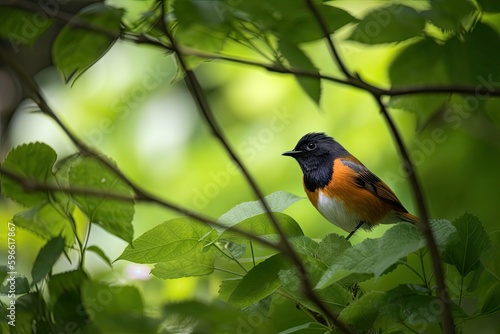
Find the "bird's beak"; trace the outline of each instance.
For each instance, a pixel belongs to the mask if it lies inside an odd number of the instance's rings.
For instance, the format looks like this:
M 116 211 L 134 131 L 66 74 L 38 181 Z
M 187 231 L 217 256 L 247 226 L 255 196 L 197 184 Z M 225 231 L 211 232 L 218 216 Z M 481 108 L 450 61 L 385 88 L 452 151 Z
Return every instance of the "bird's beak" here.
M 298 151 L 292 150 L 293 151 L 288 151 L 281 154 L 284 156 L 289 156 L 294 157 L 300 154 L 301 152 L 302 154 L 302 151 Z

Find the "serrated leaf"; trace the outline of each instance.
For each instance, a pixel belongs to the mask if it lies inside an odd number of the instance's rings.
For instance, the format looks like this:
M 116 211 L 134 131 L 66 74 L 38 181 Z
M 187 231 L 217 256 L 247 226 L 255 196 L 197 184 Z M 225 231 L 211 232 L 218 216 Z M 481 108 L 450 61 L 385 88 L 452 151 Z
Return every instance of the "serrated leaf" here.
M 48 283 L 50 295 L 53 301 L 58 299 L 58 298 L 64 291 L 79 290 L 82 285 L 84 281 L 88 279 L 87 274 L 82 270 L 78 269 L 76 270 L 70 271 L 52 275 Z
M 126 260 L 143 264 L 164 262 L 196 255 L 204 251 L 204 247 L 215 239 L 215 233 L 211 227 L 206 224 L 187 217 L 178 217 L 165 222 L 156 226 L 134 240 L 132 244 L 127 246 L 123 253 L 119 256 L 118 260 Z
M 349 241 L 345 239 L 345 237 L 333 233 L 326 235 L 323 239 L 319 244 L 316 254 L 319 260 L 320 260 L 328 266 L 332 265 L 336 258 L 337 258 L 346 250 L 352 246 Z
M 483 252 L 481 256 L 481 261 L 487 271 L 496 277 L 499 282 L 500 280 L 500 261 L 498 261 L 497 257 L 500 252 L 500 231 L 495 231 L 488 236 L 491 241 L 491 247 Z
M 260 201 L 252 201 L 246 202 L 237 205 L 221 216 L 218 220 L 218 222 L 228 227 L 236 224 L 248 218 L 261 214 L 265 212 Z M 278 191 L 267 196 L 265 198 L 272 212 L 281 212 L 294 203 L 303 198 L 290 193 L 282 191 Z M 221 234 L 225 229 L 223 228 L 216 228 Z
M 221 281 L 220 286 L 219 284 L 218 296 L 217 298 L 223 301 L 227 302 L 230 296 L 236 287 L 240 282 L 242 278 L 228 278 L 230 279 L 225 279 Z
M 215 254 L 210 250 L 206 251 L 200 251 L 180 258 L 176 258 L 169 261 L 157 263 L 150 273 L 158 278 L 167 279 L 171 279 L 184 277 L 201 276 L 205 276 L 213 273 L 215 266 L 214 268 Z
M 419 85 L 446 84 L 451 82 L 448 73 L 448 67 L 447 63 L 449 59 L 446 48 L 429 39 L 424 39 L 413 44 L 403 49 L 401 53 L 394 59 L 389 68 L 389 77 L 393 88 L 404 86 Z M 422 122 L 439 110 L 450 97 L 445 94 L 434 95 L 430 94 L 425 95 L 409 96 L 396 96 L 391 98 L 391 107 L 400 108 L 417 113 Z
M 446 31 L 452 31 L 459 32 L 462 30 L 467 30 L 468 26 L 467 23 L 473 16 L 476 11 L 476 8 L 471 1 L 467 0 L 430 0 L 431 9 L 428 13 L 427 17 L 433 24 Z
M 13 220 L 14 224 L 17 226 L 28 230 L 42 238 L 49 240 L 58 236 L 62 236 L 65 240 L 65 244 L 68 248 L 74 244 L 74 233 L 67 216 L 66 216 L 56 209 L 53 204 L 47 203 L 42 203 L 37 205 L 26 211 L 21 212 L 14 215 Z
M 46 16 L 39 16 L 32 12 L 8 6 L 2 6 L 2 10 L 0 12 L 0 36 L 9 41 L 11 46 L 16 54 L 19 52 L 19 45 L 22 44 L 31 45 L 53 24 L 53 18 Z
M 108 51 L 119 36 L 121 20 L 124 13 L 122 9 L 112 7 L 101 4 L 94 4 L 85 8 L 72 18 L 68 24 L 61 30 L 54 42 L 52 48 L 52 56 L 54 64 L 63 76 L 66 83 L 73 82 Z M 97 32 L 90 29 L 77 26 L 82 24 L 99 28 L 109 33 Z
M 336 258 L 320 280 L 315 288 L 321 288 L 329 285 L 347 277 L 351 274 L 372 274 L 376 279 L 390 268 L 396 265 L 399 260 L 413 252 L 423 248 L 426 244 L 426 240 L 415 225 L 404 223 L 398 223 L 384 233 L 383 237 L 376 239 L 367 239 L 360 243 L 344 251 L 341 256 Z M 440 246 L 455 231 L 450 223 L 444 220 L 433 221 L 431 226 Z
M 500 311 L 500 302 L 499 304 L 500 296 L 500 283 L 497 282 L 497 283 L 492 286 L 487 292 L 485 297 L 481 305 L 480 311 L 482 315 L 491 314 Z
M 94 253 L 102 259 L 107 265 L 111 267 L 112 265 L 112 263 L 108 257 L 100 247 L 93 245 L 86 248 L 86 251 L 89 251 Z
M 352 326 L 358 330 L 367 330 L 371 329 L 380 313 L 381 308 L 384 304 L 385 294 L 382 292 L 372 291 L 367 293 L 347 306 L 339 315 L 339 319 L 345 323 Z
M 408 285 L 401 285 L 386 292 L 385 303 L 381 309 L 383 309 L 383 313 L 391 317 L 408 323 L 412 325 L 416 318 L 427 323 L 438 323 L 441 319 L 441 314 L 436 312 L 434 308 L 430 307 L 432 304 L 439 303 L 439 299 L 437 297 L 426 294 L 425 295 Z
M 130 201 L 117 200 L 110 197 L 81 194 L 74 194 L 73 198 L 82 211 L 85 213 L 91 222 L 100 226 L 110 233 L 130 243 L 133 237 L 133 230 L 132 221 L 134 213 L 134 203 Z M 126 196 L 131 197 L 132 192 L 129 186 L 107 166 L 93 157 L 80 157 L 72 166 L 70 170 L 69 177 L 71 187 L 82 189 L 87 189 L 100 192 Z
M 47 276 L 51 271 L 53 266 L 64 250 L 65 244 L 63 237 L 56 237 L 56 238 L 49 240 L 41 249 L 38 254 L 34 263 L 31 271 L 32 279 L 32 284 L 35 285 Z
M 398 42 L 420 35 L 425 27 L 425 18 L 413 8 L 402 5 L 396 4 L 377 8 L 366 15 L 358 24 L 348 39 L 367 44 L 376 44 Z
M 480 262 L 480 258 L 484 251 L 490 247 L 491 243 L 481 223 L 477 217 L 467 212 L 453 221 L 453 225 L 457 230 L 450 241 L 446 246 L 442 255 L 442 258 L 444 262 L 454 265 L 462 276 L 466 276 L 470 272 L 479 268 Z
M 278 239 L 278 234 L 272 222 L 266 213 L 262 213 L 244 220 L 232 226 L 234 227 L 253 234 L 253 235 L 262 237 L 273 240 Z M 303 236 L 303 231 L 295 220 L 290 216 L 279 212 L 275 212 L 274 217 L 287 237 Z M 230 229 L 228 229 L 219 236 L 219 240 L 228 240 L 236 242 L 240 242 L 246 240 L 246 237 Z
M 319 71 L 309 58 L 298 46 L 284 38 L 279 38 L 278 47 L 283 56 L 288 60 L 292 68 L 306 70 L 315 73 L 319 75 Z M 311 78 L 302 76 L 295 76 L 296 80 L 304 91 L 316 105 L 319 105 L 321 93 L 321 82 L 319 77 L 315 78 Z
M 37 143 L 24 144 L 16 147 L 10 151 L 2 164 L 2 167 L 30 181 L 45 183 L 51 180 L 53 163 L 56 161 L 57 156 L 54 150 L 46 144 L 37 142 Z M 44 190 L 26 191 L 21 184 L 5 175 L 1 174 L 1 185 L 2 193 L 7 197 L 25 206 L 33 206 L 43 202 L 48 202 L 50 197 L 49 192 Z
M 228 298 L 228 302 L 235 307 L 240 308 L 249 306 L 257 302 L 274 293 L 282 284 L 279 278 L 279 272 L 290 268 L 292 266 L 284 254 L 276 254 L 253 267 L 241 280 Z
M 30 287 L 30 285 L 27 279 L 24 275 L 20 275 L 12 276 L 12 275 L 8 277 L 0 287 L 0 295 L 7 295 L 13 293 L 16 295 L 20 295 L 29 293 Z M 14 287 L 15 287 L 12 291 L 12 285 L 11 280 L 15 281 L 14 282 Z

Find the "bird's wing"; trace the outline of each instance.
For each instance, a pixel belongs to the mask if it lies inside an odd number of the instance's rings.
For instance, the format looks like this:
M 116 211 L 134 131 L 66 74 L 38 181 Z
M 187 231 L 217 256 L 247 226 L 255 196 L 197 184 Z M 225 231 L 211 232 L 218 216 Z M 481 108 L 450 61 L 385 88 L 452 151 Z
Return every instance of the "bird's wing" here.
M 383 181 L 370 171 L 362 164 L 358 161 L 353 160 L 349 159 L 341 159 L 342 163 L 346 166 L 355 171 L 357 175 L 355 179 L 355 182 L 358 187 L 365 189 L 382 200 L 394 206 L 398 209 L 404 212 L 408 212 L 401 203 L 394 193 Z

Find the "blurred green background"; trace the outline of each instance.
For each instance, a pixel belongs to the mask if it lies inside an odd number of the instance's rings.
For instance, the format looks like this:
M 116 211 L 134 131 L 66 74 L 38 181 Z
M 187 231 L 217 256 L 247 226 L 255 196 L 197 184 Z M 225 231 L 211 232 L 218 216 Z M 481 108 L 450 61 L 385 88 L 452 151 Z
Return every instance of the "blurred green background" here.
M 79 137 L 113 159 L 127 176 L 158 196 L 216 218 L 238 203 L 257 199 L 201 118 L 183 81 L 171 83 L 177 74 L 173 56 L 152 48 L 118 41 L 110 51 L 70 87 L 64 84 L 54 67 L 44 68 L 36 77 L 53 109 Z M 302 174 L 296 162 L 280 155 L 284 151 L 292 149 L 301 136 L 312 131 L 325 132 L 334 137 L 393 189 L 410 212 L 415 212 L 411 191 L 402 171 L 396 147 L 372 97 L 364 92 L 329 82 L 322 82 L 321 105 L 317 105 L 304 94 L 293 76 L 274 73 L 259 68 L 211 60 L 196 70 L 212 109 L 231 143 L 266 195 L 281 189 L 304 197 L 301 180 Z M 486 101 L 486 115 L 473 112 L 450 119 L 439 116 L 428 122 L 409 112 L 397 109 L 390 110 L 415 161 L 431 217 L 452 220 L 467 210 L 478 216 L 489 233 L 499 229 L 496 206 L 500 199 L 500 145 L 498 101 Z M 146 304 L 153 307 L 163 302 L 193 298 L 210 299 L 216 295 L 220 276 L 162 281 L 147 276 L 149 269 L 119 261 L 110 269 L 96 256 L 89 254 L 85 264 L 92 276 L 136 284 L 143 289 Z M 347 26 L 335 36 L 348 67 L 373 84 L 389 88 L 388 65 L 406 44 L 368 46 L 343 40 L 351 28 Z M 12 122 L 7 142 L 1 144 L 3 156 L 9 148 L 26 142 L 43 141 L 53 147 L 61 158 L 75 151 L 61 130 L 48 118 L 33 111 L 32 103 L 23 103 Z M 346 234 L 323 219 L 307 200 L 301 200 L 286 211 L 299 222 L 307 236 L 319 239 L 330 232 Z M 155 225 L 179 214 L 148 204 L 137 204 L 134 222 L 135 238 Z M 17 229 L 18 271 L 28 275 L 37 252 L 45 242 L 28 232 Z M 95 227 L 88 243 L 99 245 L 113 261 L 120 255 L 127 243 Z M 321 73 L 339 75 L 322 40 L 304 46 Z M 0 199 L 0 256 L 5 259 L 7 222 L 22 208 L 5 199 Z M 340 5 L 359 17 L 370 8 L 370 2 L 337 1 Z M 141 2 L 117 0 L 109 2 L 126 8 L 130 19 L 143 9 Z M 241 46 L 228 43 L 224 51 L 229 54 L 254 59 L 259 57 Z M 359 232 L 352 240 L 355 244 L 367 237 L 379 237 L 387 227 L 383 226 L 371 233 Z M 383 277 L 376 282 L 370 280 L 366 285 L 372 288 L 392 286 L 393 282 Z M 61 260 L 57 267 L 62 271 L 72 267 L 66 260 Z M 412 275 L 403 267 L 398 275 Z

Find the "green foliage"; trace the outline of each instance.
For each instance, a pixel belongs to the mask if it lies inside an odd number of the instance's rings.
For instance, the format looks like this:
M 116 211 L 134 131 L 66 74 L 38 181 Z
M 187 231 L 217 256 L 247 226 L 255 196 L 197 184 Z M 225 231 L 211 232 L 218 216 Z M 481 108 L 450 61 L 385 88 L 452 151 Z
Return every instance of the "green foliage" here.
M 425 25 L 425 18 L 418 12 L 414 8 L 401 5 L 390 5 L 390 6 L 378 8 L 366 15 L 358 24 L 350 36 L 349 39 L 359 42 L 369 44 L 377 44 L 403 41 L 420 35 L 424 29 Z
M 54 64 L 62 74 L 66 83 L 73 82 L 108 51 L 118 37 L 122 17 L 124 13 L 123 10 L 101 4 L 87 7 L 78 13 L 57 36 L 52 48 L 52 53 Z M 95 31 L 84 27 L 91 26 Z M 106 36 L 101 31 L 107 32 Z
M 481 255 L 491 246 L 490 240 L 478 218 L 469 213 L 465 213 L 464 215 L 456 219 L 453 223 L 457 230 L 446 247 L 443 254 L 443 260 L 448 263 L 454 265 L 458 271 L 463 276 L 467 276 L 470 272 L 479 268 Z

